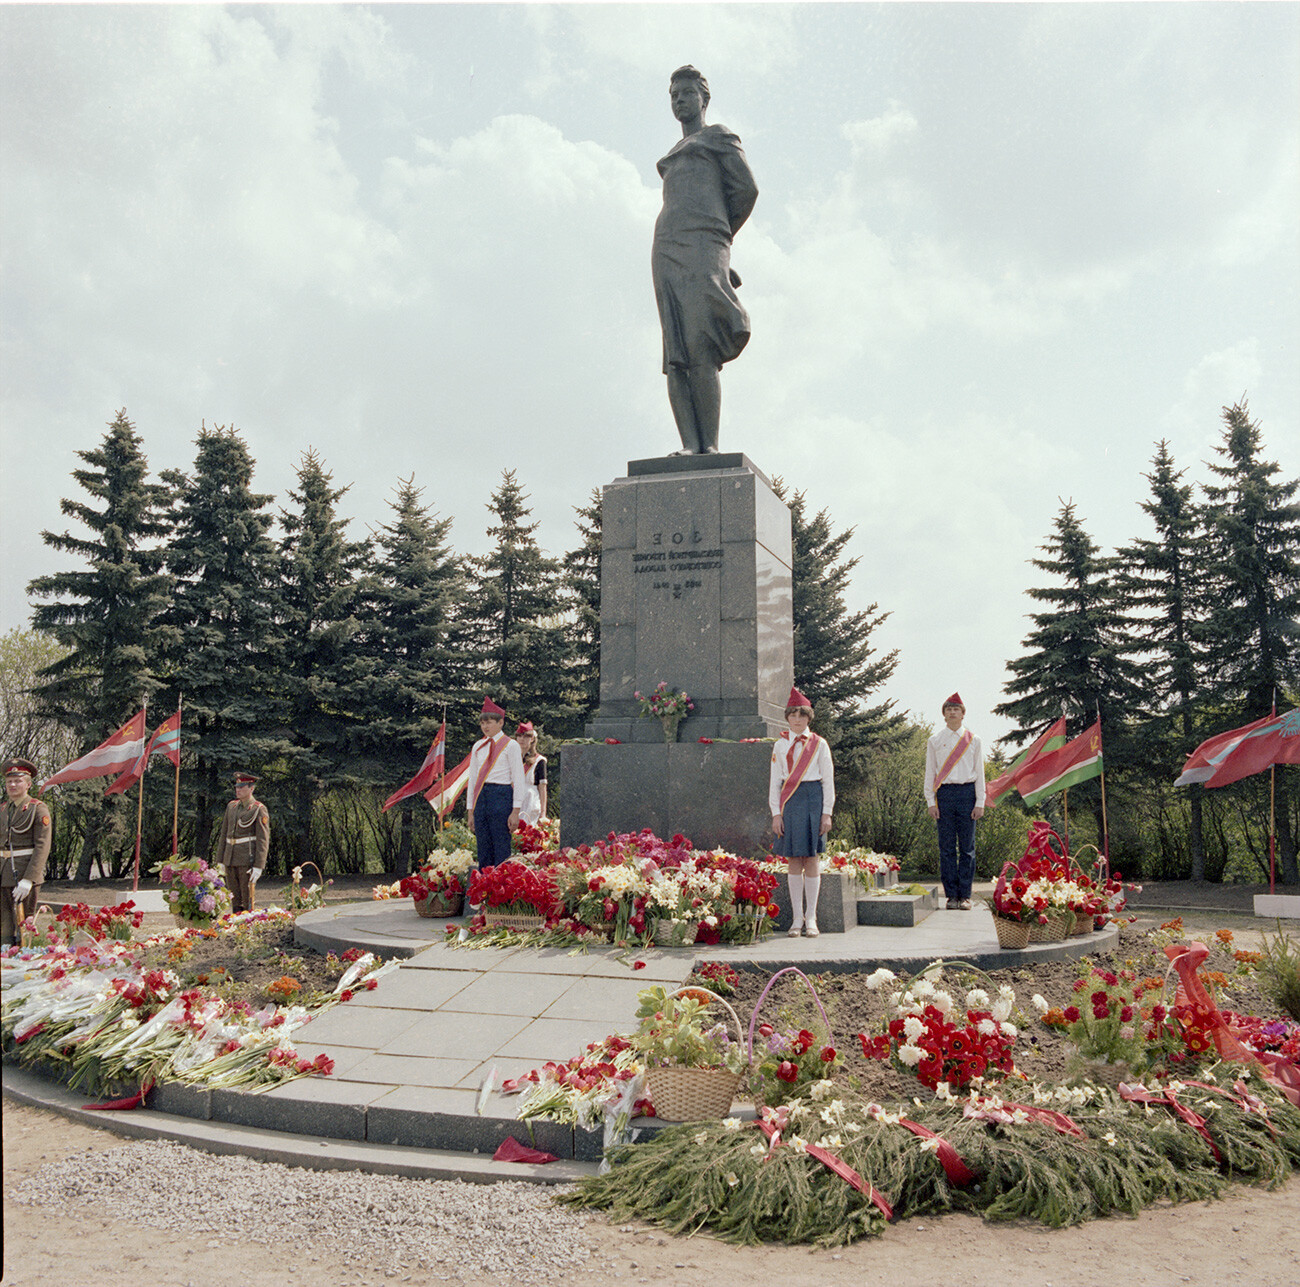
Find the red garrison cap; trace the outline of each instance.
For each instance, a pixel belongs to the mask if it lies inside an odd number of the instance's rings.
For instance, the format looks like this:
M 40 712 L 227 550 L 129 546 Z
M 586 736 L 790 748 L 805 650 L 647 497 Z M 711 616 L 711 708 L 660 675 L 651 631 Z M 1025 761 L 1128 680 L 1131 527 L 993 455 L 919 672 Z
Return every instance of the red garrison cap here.
M 505 715 L 505 711 L 490 698 L 485 696 L 481 714 L 504 720 Z
M 951 706 L 958 706 L 964 711 L 965 705 L 959 693 L 955 692 L 943 701 L 943 708 Z
M 796 687 L 792 687 L 786 705 L 787 710 L 797 707 L 805 707 L 811 709 L 812 704 L 806 696 Z
M 535 734 L 535 729 L 532 721 L 522 721 L 518 726 L 515 736 L 517 737 Z

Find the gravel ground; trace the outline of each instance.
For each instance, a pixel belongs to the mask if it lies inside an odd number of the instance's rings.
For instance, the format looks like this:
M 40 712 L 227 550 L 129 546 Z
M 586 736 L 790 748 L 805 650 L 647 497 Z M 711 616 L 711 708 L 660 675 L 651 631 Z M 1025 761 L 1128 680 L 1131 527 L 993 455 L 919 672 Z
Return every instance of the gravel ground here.
M 492 1274 L 508 1264 L 511 1277 L 519 1284 L 550 1283 L 588 1267 L 593 1248 L 584 1233 L 589 1217 L 553 1206 L 544 1187 L 511 1182 L 484 1185 L 411 1179 L 344 1171 L 316 1172 L 235 1156 L 200 1155 L 180 1144 L 152 1140 L 77 1154 L 43 1166 L 8 1197 L 14 1204 L 139 1224 L 188 1236 L 211 1234 L 233 1242 L 267 1245 L 301 1265 L 320 1254 L 399 1280 L 416 1272 L 423 1282 Z

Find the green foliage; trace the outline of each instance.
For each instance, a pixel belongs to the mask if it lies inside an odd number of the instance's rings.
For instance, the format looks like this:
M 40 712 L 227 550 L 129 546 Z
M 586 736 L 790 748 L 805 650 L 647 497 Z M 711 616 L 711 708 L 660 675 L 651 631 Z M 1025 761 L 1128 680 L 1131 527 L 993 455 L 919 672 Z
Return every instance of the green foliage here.
M 575 507 L 580 545 L 563 556 L 564 580 L 574 618 L 569 635 L 573 650 L 571 679 L 576 710 L 566 727 L 553 730 L 557 735 L 580 736 L 585 722 L 593 716 L 599 704 L 600 654 L 600 579 L 602 539 L 602 503 L 600 491 L 593 490 L 586 506 Z
M 1278 920 L 1276 937 L 1262 936 L 1261 943 L 1263 958 L 1259 964 L 1257 978 L 1266 994 L 1277 1005 L 1300 1023 L 1300 946 L 1283 931 Z
M 836 759 L 837 785 L 842 774 L 847 778 L 860 770 L 860 755 L 902 726 L 902 715 L 894 712 L 890 698 L 868 707 L 867 700 L 887 683 L 897 666 L 897 649 L 879 656 L 871 641 L 872 632 L 889 618 L 874 602 L 860 612 L 849 612 L 845 602 L 851 576 L 861 557 L 845 558 L 844 550 L 854 533 L 853 527 L 837 533 L 827 510 L 809 515 L 804 491 L 790 494 L 782 479 L 776 479 L 772 489 L 791 509 L 793 557 L 794 682 L 816 707 L 815 729 L 828 740 Z

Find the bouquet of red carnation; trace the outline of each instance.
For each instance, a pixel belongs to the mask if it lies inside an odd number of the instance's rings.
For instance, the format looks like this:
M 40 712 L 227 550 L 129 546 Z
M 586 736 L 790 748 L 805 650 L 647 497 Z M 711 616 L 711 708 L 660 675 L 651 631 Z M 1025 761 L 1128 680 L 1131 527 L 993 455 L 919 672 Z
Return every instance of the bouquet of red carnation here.
M 558 914 L 559 904 L 554 878 L 550 872 L 536 869 L 514 861 L 508 861 L 499 865 L 475 871 L 470 880 L 469 899 L 472 904 L 488 907 L 503 914 L 541 915 L 550 919 Z
M 821 1041 L 808 1029 L 780 1031 L 765 1023 L 759 1026 L 756 1033 L 753 1089 L 756 1096 L 762 1103 L 775 1106 L 799 1097 L 817 1082 L 830 1079 L 843 1062 L 841 1057 L 831 1043 Z

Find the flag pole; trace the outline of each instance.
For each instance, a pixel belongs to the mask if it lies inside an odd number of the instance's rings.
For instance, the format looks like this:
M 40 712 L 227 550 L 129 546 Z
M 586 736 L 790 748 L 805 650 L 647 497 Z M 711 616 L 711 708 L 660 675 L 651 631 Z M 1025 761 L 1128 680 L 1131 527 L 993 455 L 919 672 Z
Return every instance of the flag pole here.
M 442 799 L 440 797 L 438 813 L 440 835 L 445 829 L 445 816 Z M 446 704 L 444 700 L 442 711 L 442 725 L 445 731 L 446 717 Z M 444 751 L 444 779 L 446 775 L 446 760 Z
M 1067 857 L 1069 850 L 1068 804 L 1068 787 L 1063 790 L 1063 827 L 1065 847 Z
M 1104 751 L 1101 758 L 1100 784 L 1102 815 L 1102 853 L 1106 864 L 1107 876 L 1109 873 L 1108 828 L 1105 787 L 1104 756 Z M 1099 700 L 1096 705 L 1098 731 L 1100 744 L 1101 726 Z
M 177 754 L 174 778 L 173 820 L 171 853 L 173 857 L 177 856 L 178 850 L 178 821 L 179 799 L 180 769 L 180 746 L 179 733 L 181 721 L 182 701 L 183 694 L 178 692 L 177 717 Z
M 1270 823 L 1269 846 L 1269 890 L 1271 896 L 1275 890 L 1275 790 L 1276 762 L 1270 768 Z M 1276 720 L 1276 687 L 1274 687 L 1271 708 L 1271 717 Z
M 136 829 L 134 855 L 132 893 L 137 892 L 139 887 L 139 875 L 142 825 L 143 793 L 143 787 L 145 772 L 147 765 L 147 697 L 143 703 L 144 721 L 144 730 L 146 739 L 145 750 L 145 763 L 141 765 L 140 777 L 138 785 L 137 822 Z

